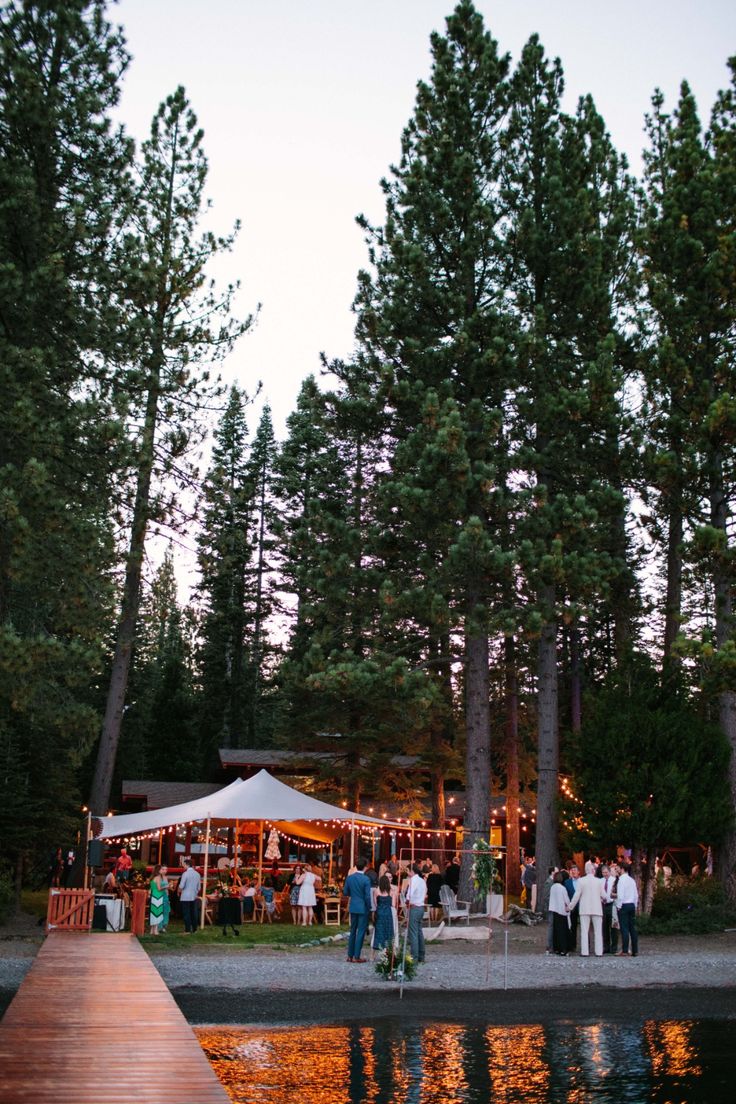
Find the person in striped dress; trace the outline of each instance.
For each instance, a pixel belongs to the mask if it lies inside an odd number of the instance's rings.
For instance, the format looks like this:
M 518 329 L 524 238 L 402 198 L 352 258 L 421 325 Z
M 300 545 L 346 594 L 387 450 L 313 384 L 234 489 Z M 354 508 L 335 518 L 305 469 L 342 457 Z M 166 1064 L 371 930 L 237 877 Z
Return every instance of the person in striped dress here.
M 164 920 L 164 897 L 166 893 L 161 873 L 161 865 L 157 864 L 154 868 L 150 884 L 150 905 L 149 914 L 151 935 L 158 935 L 160 926 Z

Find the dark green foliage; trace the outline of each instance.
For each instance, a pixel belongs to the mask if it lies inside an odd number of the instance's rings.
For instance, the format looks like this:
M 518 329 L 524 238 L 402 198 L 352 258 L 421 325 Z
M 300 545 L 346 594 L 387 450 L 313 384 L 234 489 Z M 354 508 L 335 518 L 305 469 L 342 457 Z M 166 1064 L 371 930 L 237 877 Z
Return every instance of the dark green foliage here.
M 673 679 L 662 679 L 647 658 L 634 655 L 616 670 L 589 703 L 589 713 L 580 736 L 570 738 L 566 754 L 576 800 L 564 806 L 564 818 L 570 829 L 570 842 L 587 850 L 609 850 L 619 844 L 648 851 L 652 857 L 660 847 L 688 842 L 721 842 L 732 818 L 727 778 L 729 746 L 720 728 L 704 719 L 690 703 L 683 687 Z
M 490 787 L 488 700 L 488 602 L 508 566 L 500 545 L 498 512 L 492 494 L 503 455 L 500 412 L 508 382 L 508 329 L 504 315 L 500 241 L 503 211 L 500 192 L 503 158 L 498 131 L 506 110 L 508 58 L 501 55 L 472 3 L 463 0 L 447 20 L 447 35 L 432 34 L 432 79 L 418 84 L 415 111 L 403 134 L 401 160 L 383 183 L 387 211 L 382 229 L 373 229 L 364 219 L 375 274 L 362 273 L 356 305 L 363 363 L 372 376 L 377 397 L 384 404 L 390 468 L 381 494 L 386 505 L 388 595 L 396 602 L 397 630 L 408 630 L 433 674 L 444 717 L 435 718 L 435 747 L 427 752 L 437 771 L 445 765 L 453 738 L 451 633 L 463 634 L 463 685 L 466 745 L 466 832 L 469 840 L 488 832 Z M 469 863 L 465 862 L 464 877 L 469 886 Z
M 4 924 L 7 920 L 11 913 L 15 902 L 15 895 L 14 888 L 10 880 L 6 875 L 2 874 L 0 877 L 0 925 Z
M 208 759 L 214 761 L 217 746 L 242 746 L 249 717 L 247 634 L 248 615 L 246 574 L 252 559 L 253 522 L 255 487 L 248 465 L 248 447 L 244 397 L 234 385 L 215 435 L 211 465 L 204 484 L 203 527 L 198 540 L 201 577 L 200 589 L 204 602 L 201 628 L 203 637 L 198 659 L 201 675 L 201 732 Z
M 278 460 L 279 479 L 285 507 L 280 520 L 280 559 L 296 610 L 288 657 L 281 670 L 284 715 L 280 722 L 283 738 L 293 747 L 308 747 L 330 754 L 324 773 L 340 779 L 352 807 L 358 807 L 364 788 L 377 796 L 406 796 L 412 783 L 390 760 L 397 751 L 410 751 L 426 719 L 427 695 L 432 696 L 425 673 L 411 671 L 405 658 L 392 655 L 381 632 L 380 573 L 374 557 L 378 532 L 375 522 L 375 423 L 354 389 L 341 396 L 321 396 L 311 379 L 303 387 L 297 412 L 289 421 L 290 434 Z M 402 748 L 397 748 L 396 731 L 403 731 Z
M 640 933 L 653 935 L 702 934 L 722 931 L 726 928 L 736 927 L 736 911 L 728 904 L 722 883 L 714 878 L 698 878 L 674 877 L 668 888 L 658 887 L 655 894 L 651 916 L 641 916 L 638 920 Z
M 274 471 L 276 448 L 269 407 L 265 406 L 254 440 L 249 443 L 245 418 L 246 397 L 234 386 L 226 409 L 216 431 L 210 470 L 205 481 L 203 527 L 198 539 L 203 611 L 198 659 L 201 675 L 201 732 L 208 757 L 213 763 L 218 746 L 260 746 L 271 724 L 270 709 L 271 656 L 266 627 L 273 610 L 273 564 L 276 518 L 274 498 Z
M 110 574 L 114 552 L 109 505 L 121 463 L 120 406 L 112 377 L 121 322 L 112 304 L 110 262 L 113 238 L 128 194 L 130 147 L 109 121 L 127 59 L 121 36 L 106 23 L 103 2 L 48 0 L 44 3 L 8 3 L 0 14 L 0 456 L 0 755 L 0 828 L 7 843 L 4 857 L 15 865 L 29 852 L 69 841 L 78 808 L 77 770 L 97 728 L 98 680 L 111 609 Z M 23 794 L 28 802 L 22 839 L 19 833 L 18 802 Z
M 170 520 L 172 512 L 161 500 L 162 481 L 178 485 L 188 482 L 187 452 L 202 434 L 202 411 L 213 391 L 208 379 L 210 364 L 230 351 L 251 320 L 237 321 L 231 314 L 232 286 L 220 293 L 208 279 L 207 266 L 217 254 L 230 249 L 235 233 L 223 239 L 198 229 L 206 207 L 205 189 L 208 165 L 202 146 L 203 134 L 181 86 L 159 106 L 141 153 L 140 182 L 126 220 L 126 233 L 116 258 L 119 274 L 119 295 L 129 314 L 126 381 L 133 407 L 130 427 L 132 455 L 131 490 L 132 503 L 124 583 L 108 692 L 89 805 L 97 811 L 108 806 L 138 615 L 146 538 L 150 522 L 156 517 Z
M 197 729 L 198 702 L 194 682 L 193 643 L 194 635 L 191 612 L 180 608 L 177 599 L 172 553 L 170 548 L 142 603 L 127 706 L 124 714 L 116 776 L 120 779 L 156 779 L 191 781 L 201 777 L 203 766 Z
M 558 861 L 556 804 L 558 782 L 559 682 L 558 641 L 560 624 L 566 624 L 577 645 L 585 619 L 616 595 L 615 620 L 621 640 L 631 633 L 635 606 L 635 585 L 626 558 L 622 457 L 623 420 L 620 391 L 627 346 L 623 333 L 633 247 L 634 212 L 625 170 L 589 97 L 582 100 L 573 119 L 560 111 L 563 80 L 560 62 L 547 59 L 537 36 L 531 36 L 511 80 L 509 120 L 503 139 L 508 158 L 504 195 L 510 220 L 504 284 L 513 321 L 515 368 L 508 434 L 514 448 L 516 465 L 524 474 L 513 541 L 522 579 L 523 623 L 538 640 L 538 720 L 537 859 L 542 870 Z M 579 695 L 580 669 L 571 671 L 571 694 Z M 579 723 L 573 706 L 571 727 Z

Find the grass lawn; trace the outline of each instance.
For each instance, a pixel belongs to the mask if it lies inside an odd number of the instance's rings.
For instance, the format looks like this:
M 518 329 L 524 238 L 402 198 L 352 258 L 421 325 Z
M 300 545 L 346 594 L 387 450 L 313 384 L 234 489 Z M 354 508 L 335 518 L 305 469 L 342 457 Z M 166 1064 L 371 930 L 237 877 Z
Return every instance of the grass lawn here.
M 221 927 L 210 925 L 190 935 L 185 934 L 180 921 L 173 920 L 166 933 L 155 936 L 147 934 L 139 938 L 146 950 L 179 952 L 187 948 L 203 949 L 213 947 L 219 949 L 246 949 L 266 945 L 285 947 L 294 947 L 327 937 L 333 937 L 341 932 L 347 933 L 348 926 L 341 927 L 317 925 L 307 928 L 285 923 L 261 924 L 252 922 L 241 926 L 237 937 L 232 934 L 232 929 L 228 927 L 228 936 L 223 936 Z
M 348 926 L 344 925 L 340 927 L 319 925 L 305 928 L 288 923 L 275 922 L 271 924 L 249 923 L 239 927 L 239 936 L 235 938 L 230 927 L 225 938 L 222 933 L 222 928 L 216 925 L 209 925 L 191 935 L 185 935 L 181 920 L 172 918 L 167 933 L 154 937 L 147 933 L 139 939 L 146 949 L 153 948 L 158 952 L 174 951 L 179 952 L 188 947 L 193 947 L 198 951 L 212 947 L 219 949 L 245 949 L 266 945 L 281 947 L 294 947 L 348 931 Z M 48 888 L 38 890 L 24 890 L 22 894 L 22 911 L 30 916 L 46 918 L 48 902 Z

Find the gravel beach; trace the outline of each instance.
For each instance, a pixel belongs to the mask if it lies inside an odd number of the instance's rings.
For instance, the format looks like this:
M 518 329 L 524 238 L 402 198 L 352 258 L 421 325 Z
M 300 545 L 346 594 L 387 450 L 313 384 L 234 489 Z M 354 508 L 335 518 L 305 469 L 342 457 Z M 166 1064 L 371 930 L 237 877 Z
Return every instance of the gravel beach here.
M 195 947 L 185 953 L 156 948 L 151 958 L 180 1006 L 192 1023 L 318 1022 L 392 1015 L 472 1018 L 479 1017 L 495 1022 L 518 1022 L 554 1018 L 704 1017 L 736 1018 L 736 932 L 699 937 L 661 937 L 642 939 L 639 957 L 551 957 L 544 953 L 544 932 L 538 928 L 496 928 L 490 946 L 460 939 L 427 945 L 427 961 L 399 999 L 399 985 L 379 978 L 370 963 L 346 963 L 344 942 L 299 948 L 245 947 Z M 0 1008 L 5 1008 L 31 964 L 39 940 L 0 941 Z

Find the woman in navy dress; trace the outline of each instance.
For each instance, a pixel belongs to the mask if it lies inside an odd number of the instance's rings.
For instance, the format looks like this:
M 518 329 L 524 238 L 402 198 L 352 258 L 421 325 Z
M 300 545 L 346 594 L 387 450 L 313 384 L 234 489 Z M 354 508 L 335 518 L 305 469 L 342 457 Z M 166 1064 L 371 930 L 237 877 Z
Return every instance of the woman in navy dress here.
M 376 907 L 373 940 L 372 946 L 375 951 L 392 944 L 394 939 L 394 929 L 392 909 L 391 884 L 388 876 L 384 875 L 379 879 Z

